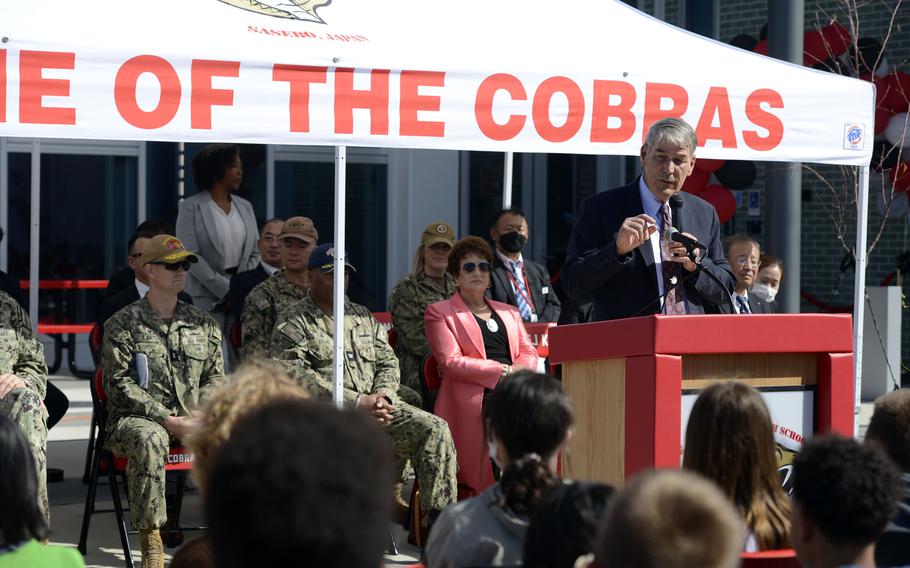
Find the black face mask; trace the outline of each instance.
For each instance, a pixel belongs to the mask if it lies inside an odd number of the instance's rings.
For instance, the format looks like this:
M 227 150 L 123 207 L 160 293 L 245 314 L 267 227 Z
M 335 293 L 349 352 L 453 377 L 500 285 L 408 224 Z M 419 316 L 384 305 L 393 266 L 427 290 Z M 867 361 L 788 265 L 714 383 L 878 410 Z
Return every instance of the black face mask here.
M 528 239 L 524 235 L 517 231 L 513 231 L 499 236 L 499 245 L 506 251 L 512 253 L 517 253 L 521 252 L 527 243 Z

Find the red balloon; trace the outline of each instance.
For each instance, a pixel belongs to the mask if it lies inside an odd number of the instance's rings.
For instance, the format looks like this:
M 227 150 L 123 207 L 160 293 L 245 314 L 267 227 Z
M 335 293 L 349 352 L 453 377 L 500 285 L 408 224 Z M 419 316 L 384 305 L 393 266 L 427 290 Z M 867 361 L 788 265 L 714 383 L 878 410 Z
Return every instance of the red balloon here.
M 880 134 L 885 131 L 887 127 L 890 120 L 894 113 L 890 111 L 883 109 L 877 109 L 875 115 L 875 133 L 876 135 Z
M 817 30 L 810 30 L 805 32 L 804 37 L 804 65 L 811 66 L 824 61 L 829 57 L 828 49 L 822 33 Z
M 768 55 L 768 39 L 760 40 L 753 49 L 753 52 L 763 55 Z
M 910 107 L 910 75 L 900 72 L 894 71 L 882 78 L 875 80 L 876 90 L 877 108 L 888 110 L 894 113 L 906 112 Z
M 717 212 L 720 223 L 725 223 L 731 220 L 735 214 L 736 210 L 736 199 L 731 190 L 723 186 L 717 185 L 709 185 L 700 196 L 700 197 L 714 206 Z
M 710 177 L 710 173 L 705 171 L 700 170 L 696 167 L 685 181 L 682 190 L 696 195 L 700 195 L 706 187 Z M 697 167 L 698 161 L 697 160 L 696 165 Z
M 901 161 L 891 170 L 890 179 L 891 183 L 896 191 L 901 192 L 906 192 L 910 191 L 910 162 L 905 161 Z
M 704 172 L 713 172 L 718 170 L 725 164 L 726 160 L 708 159 L 697 159 L 695 165 L 695 170 L 700 170 Z
M 822 34 L 830 52 L 835 56 L 837 56 L 847 52 L 852 42 L 852 38 L 848 29 L 836 21 L 822 28 Z

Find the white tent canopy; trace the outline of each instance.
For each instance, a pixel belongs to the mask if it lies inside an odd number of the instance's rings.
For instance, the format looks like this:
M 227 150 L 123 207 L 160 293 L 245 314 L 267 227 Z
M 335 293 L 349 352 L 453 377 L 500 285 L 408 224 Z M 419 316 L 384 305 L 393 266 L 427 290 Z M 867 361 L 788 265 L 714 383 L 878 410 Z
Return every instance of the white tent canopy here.
M 617 0 L 568 0 L 557 4 L 535 0 L 500 0 L 479 5 L 400 0 L 393 3 L 374 0 L 174 0 L 98 2 L 3 0 L 0 11 L 0 136 L 186 141 L 232 141 L 253 143 L 460 149 L 489 151 L 637 155 L 646 126 L 663 116 L 680 116 L 697 127 L 700 157 L 868 166 L 871 158 L 874 103 L 873 84 L 776 61 L 695 35 L 649 17 Z M 865 196 L 858 239 L 857 295 L 862 293 L 865 240 Z M 858 295 L 855 329 L 860 332 L 863 303 Z M 343 218 L 335 234 L 343 238 Z

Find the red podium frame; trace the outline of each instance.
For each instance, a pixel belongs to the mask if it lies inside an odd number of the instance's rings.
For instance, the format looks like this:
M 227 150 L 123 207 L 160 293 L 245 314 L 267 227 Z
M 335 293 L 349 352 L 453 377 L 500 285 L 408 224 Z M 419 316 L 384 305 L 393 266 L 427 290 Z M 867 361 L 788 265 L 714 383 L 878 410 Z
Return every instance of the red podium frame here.
M 719 380 L 740 380 L 758 387 L 815 386 L 815 432 L 833 432 L 853 436 L 853 352 L 852 317 L 846 314 L 769 315 L 651 316 L 556 327 L 549 332 L 550 363 L 562 365 L 563 384 L 573 400 L 576 415 L 575 434 L 562 464 L 568 478 L 591 479 L 619 485 L 641 470 L 657 467 L 680 467 L 681 391 L 700 388 Z

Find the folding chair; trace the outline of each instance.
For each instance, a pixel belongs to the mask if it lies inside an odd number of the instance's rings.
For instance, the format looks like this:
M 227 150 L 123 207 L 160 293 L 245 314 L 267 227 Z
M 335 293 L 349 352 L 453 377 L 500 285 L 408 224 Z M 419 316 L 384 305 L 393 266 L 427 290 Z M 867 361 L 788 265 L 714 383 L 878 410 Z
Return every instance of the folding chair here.
M 238 352 L 240 351 L 242 344 L 242 332 L 240 323 L 238 321 L 234 320 L 231 325 L 229 333 L 229 340 L 232 347 Z
M 126 520 L 120 494 L 120 482 L 127 489 L 125 473 L 127 459 L 115 456 L 112 452 L 104 448 L 107 430 L 106 396 L 103 389 L 101 368 L 95 371 L 90 387 L 94 412 L 97 418 L 98 431 L 94 442 L 89 483 L 79 541 L 77 548 L 84 556 L 87 550 L 87 540 L 91 517 L 94 513 L 111 512 L 115 514 L 120 538 L 125 558 L 125 568 L 134 568 L 128 534 L 138 534 L 138 530 L 127 529 Z M 164 543 L 170 547 L 178 546 L 182 541 L 182 530 L 200 530 L 204 527 L 181 527 L 179 523 L 186 478 L 192 467 L 193 455 L 183 447 L 171 446 L 166 462 L 162 466 L 176 484 L 176 493 L 174 497 L 171 526 L 163 537 Z M 99 476 L 103 471 L 107 472 L 113 505 L 113 509 L 95 509 L 96 498 Z
M 90 425 L 89 435 L 87 444 L 84 471 L 82 479 L 82 484 L 88 484 L 90 476 L 93 453 L 97 429 L 97 423 L 95 413 L 93 408 Z M 101 366 L 101 358 L 102 338 L 101 327 L 96 323 L 93 327 L 89 337 L 89 344 L 92 357 L 97 373 Z
M 432 413 L 441 383 L 442 378 L 439 372 L 438 364 L 433 355 L 431 354 L 424 360 L 421 371 L 421 389 L 424 402 L 424 410 Z
M 388 330 L 388 342 L 391 347 L 394 350 L 398 342 L 398 334 L 397 329 L 393 327 Z

